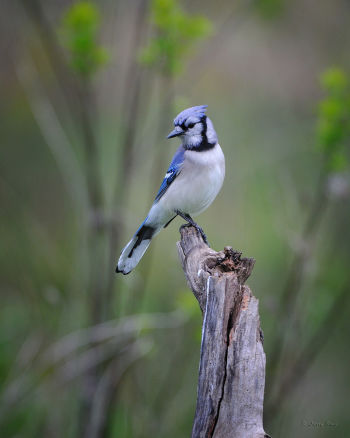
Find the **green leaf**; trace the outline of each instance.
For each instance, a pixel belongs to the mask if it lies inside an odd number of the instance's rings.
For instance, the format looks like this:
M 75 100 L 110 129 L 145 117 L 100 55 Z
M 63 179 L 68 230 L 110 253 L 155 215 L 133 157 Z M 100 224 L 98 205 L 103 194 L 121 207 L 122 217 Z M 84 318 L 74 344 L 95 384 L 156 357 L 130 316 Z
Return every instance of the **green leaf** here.
M 347 167 L 348 165 L 348 161 L 344 150 L 339 150 L 337 151 L 331 155 L 331 157 L 329 161 L 329 170 L 333 172 L 340 172 L 344 171 Z
M 70 63 L 73 70 L 80 75 L 84 77 L 89 77 L 108 61 L 108 54 L 106 50 L 97 43 L 97 38 L 100 25 L 100 15 L 95 5 L 89 2 L 83 1 L 74 4 L 68 9 L 63 18 L 61 28 L 61 32 L 64 46 L 67 48 L 70 56 Z
M 152 0 L 151 7 L 150 19 L 154 27 L 155 35 L 150 41 L 147 47 L 142 50 L 139 57 L 139 61 L 143 64 L 149 67 L 156 67 L 165 74 L 174 76 L 182 70 L 186 57 L 190 54 L 194 43 L 207 36 L 211 33 L 212 29 L 211 23 L 204 17 L 200 16 L 191 16 L 187 14 L 181 9 L 176 0 Z
M 320 145 L 322 150 L 329 152 L 337 148 L 337 145 L 342 141 L 344 133 L 343 129 L 338 124 L 333 122 L 326 118 L 320 118 L 317 129 L 318 141 Z
M 325 71 L 321 76 L 320 83 L 325 93 L 324 97 L 318 105 L 318 119 L 316 127 L 316 134 L 318 149 L 325 155 L 329 171 L 337 171 L 344 170 L 348 163 L 346 155 L 346 148 L 348 147 L 350 138 L 350 90 L 348 77 L 342 69 L 333 67 Z
M 342 69 L 336 67 L 332 67 L 325 71 L 321 76 L 321 84 L 323 88 L 331 93 L 336 93 L 336 94 L 344 92 L 348 86 L 348 79 L 345 73 Z
M 268 19 L 273 19 L 279 16 L 282 12 L 285 6 L 285 1 L 283 0 L 256 0 L 254 4 L 254 5 L 256 9 L 263 18 Z
M 327 99 L 322 101 L 319 105 L 319 113 L 324 117 L 335 121 L 342 118 L 346 116 L 346 107 L 342 101 L 338 99 L 333 98 L 329 98 Z

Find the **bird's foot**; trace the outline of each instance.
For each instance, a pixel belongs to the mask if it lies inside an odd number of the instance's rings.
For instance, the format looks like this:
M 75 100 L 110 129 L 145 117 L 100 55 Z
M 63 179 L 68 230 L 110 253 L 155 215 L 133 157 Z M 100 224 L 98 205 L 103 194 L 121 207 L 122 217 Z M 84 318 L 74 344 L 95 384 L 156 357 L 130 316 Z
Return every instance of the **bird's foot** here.
M 193 226 L 201 236 L 206 245 L 210 247 L 206 235 L 201 227 L 192 219 L 190 215 L 184 213 L 178 210 L 175 210 L 176 214 L 183 218 L 188 223 L 182 226 Z
M 182 224 L 180 228 L 181 229 L 182 228 L 186 228 L 194 226 L 190 223 L 188 222 L 187 222 L 183 224 Z
M 205 244 L 209 247 L 210 247 L 209 243 L 207 239 L 207 237 L 203 230 L 200 226 L 196 224 L 197 225 L 194 225 L 196 229 L 200 234 Z

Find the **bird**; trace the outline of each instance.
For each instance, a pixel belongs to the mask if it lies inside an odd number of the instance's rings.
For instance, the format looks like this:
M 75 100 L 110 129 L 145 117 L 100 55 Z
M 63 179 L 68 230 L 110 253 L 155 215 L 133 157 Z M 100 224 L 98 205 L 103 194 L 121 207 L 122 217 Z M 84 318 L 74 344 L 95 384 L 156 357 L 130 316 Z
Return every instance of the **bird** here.
M 206 236 L 202 228 L 193 220 L 192 216 L 196 216 L 205 210 L 214 200 L 222 187 L 225 175 L 225 159 L 212 122 L 206 114 L 207 105 L 199 105 L 184 110 L 178 114 L 174 120 L 174 128 L 167 137 L 169 139 L 177 137 L 181 138 L 181 144 L 175 153 L 154 201 L 145 219 L 132 238 L 122 250 L 116 269 L 116 273 L 128 274 L 136 267 L 150 244 L 151 240 L 164 228 L 166 228 L 175 217 L 179 216 L 185 220 L 187 224 L 195 227 L 202 237 L 205 243 L 208 244 Z

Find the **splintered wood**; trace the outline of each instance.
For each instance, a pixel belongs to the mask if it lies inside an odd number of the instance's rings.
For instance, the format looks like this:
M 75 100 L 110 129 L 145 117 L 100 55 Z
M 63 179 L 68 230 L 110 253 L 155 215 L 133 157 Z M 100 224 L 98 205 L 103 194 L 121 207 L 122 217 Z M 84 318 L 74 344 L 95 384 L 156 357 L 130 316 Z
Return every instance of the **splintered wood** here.
M 178 244 L 178 252 L 188 284 L 196 298 L 203 314 L 203 323 L 196 410 L 191 438 L 261 438 L 268 437 L 263 428 L 263 406 L 265 379 L 265 354 L 263 348 L 263 339 L 258 310 L 258 301 L 244 283 L 251 273 L 254 265 L 254 259 L 242 258 L 240 253 L 227 246 L 223 251 L 217 252 L 208 247 L 194 227 L 184 226 L 180 228 L 181 240 Z

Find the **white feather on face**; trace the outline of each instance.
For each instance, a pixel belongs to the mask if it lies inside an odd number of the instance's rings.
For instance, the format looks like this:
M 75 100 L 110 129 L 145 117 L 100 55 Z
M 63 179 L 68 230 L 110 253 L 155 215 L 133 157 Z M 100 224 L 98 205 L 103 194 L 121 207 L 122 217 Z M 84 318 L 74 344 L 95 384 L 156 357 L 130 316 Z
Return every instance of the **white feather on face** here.
M 190 118 L 186 120 L 185 124 L 184 124 L 186 129 L 184 134 L 183 135 L 183 144 L 193 147 L 199 146 L 203 140 L 204 126 L 203 122 L 198 118 L 196 117 L 190 117 Z
M 218 142 L 218 140 L 217 135 L 212 122 L 210 118 L 209 120 L 209 117 L 206 117 L 206 122 L 207 126 L 206 133 L 207 139 L 209 143 L 214 144 Z
M 183 129 L 183 133 L 180 135 L 184 146 L 189 149 L 194 149 L 201 146 L 210 144 L 214 146 L 217 142 L 217 136 L 213 125 L 210 119 L 204 115 L 200 117 L 195 115 L 191 115 L 184 121 L 183 121 L 181 125 L 176 125 Z

